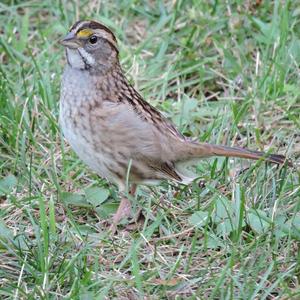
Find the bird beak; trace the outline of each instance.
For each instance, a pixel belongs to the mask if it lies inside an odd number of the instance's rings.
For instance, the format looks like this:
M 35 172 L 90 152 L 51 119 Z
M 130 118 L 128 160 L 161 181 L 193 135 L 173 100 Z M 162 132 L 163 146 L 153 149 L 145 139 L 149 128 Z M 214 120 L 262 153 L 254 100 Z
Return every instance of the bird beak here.
M 61 41 L 60 39 L 60 44 L 64 46 L 72 49 L 76 49 L 80 47 L 81 45 L 80 41 L 79 41 L 74 33 L 75 32 L 69 32 Z

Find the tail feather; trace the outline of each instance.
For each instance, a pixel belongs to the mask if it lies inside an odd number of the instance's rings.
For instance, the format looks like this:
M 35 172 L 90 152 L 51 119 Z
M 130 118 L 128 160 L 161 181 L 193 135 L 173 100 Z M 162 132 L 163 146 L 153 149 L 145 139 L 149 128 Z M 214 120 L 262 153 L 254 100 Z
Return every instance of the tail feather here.
M 284 155 L 275 154 L 271 154 L 263 152 L 236 147 L 232 147 L 220 145 L 214 145 L 206 143 L 202 143 L 198 144 L 194 144 L 194 150 L 193 157 L 202 157 L 217 156 L 232 157 L 236 157 L 250 159 L 257 160 L 261 159 L 272 163 L 279 164 L 284 164 L 286 161 L 290 167 L 292 163 L 286 159 Z

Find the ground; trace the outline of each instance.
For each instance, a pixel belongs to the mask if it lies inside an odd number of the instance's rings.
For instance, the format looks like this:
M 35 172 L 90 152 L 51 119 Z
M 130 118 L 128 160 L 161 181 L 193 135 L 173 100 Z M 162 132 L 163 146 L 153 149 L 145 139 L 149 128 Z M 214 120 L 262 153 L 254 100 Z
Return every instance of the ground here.
M 299 1 L 94 1 L 2 1 L 0 5 L 0 157 L 1 169 L 0 192 L 0 299 L 299 299 L 300 182 L 299 177 L 300 127 L 300 5 Z M 200 179 L 187 187 L 165 182 L 155 187 L 139 187 L 137 195 L 132 201 L 135 211 L 142 209 L 143 218 L 129 228 L 127 220 L 120 225 L 118 234 L 111 236 L 107 230 L 109 221 L 118 204 L 118 190 L 86 167 L 63 140 L 58 124 L 58 113 L 60 81 L 65 61 L 63 49 L 58 42 L 78 18 L 98 20 L 110 27 L 118 37 L 121 61 L 128 77 L 145 98 L 176 123 L 181 132 L 200 141 L 245 147 L 283 154 L 293 161 L 294 167 L 279 166 L 237 159 L 212 159 L 199 161 L 196 168 Z

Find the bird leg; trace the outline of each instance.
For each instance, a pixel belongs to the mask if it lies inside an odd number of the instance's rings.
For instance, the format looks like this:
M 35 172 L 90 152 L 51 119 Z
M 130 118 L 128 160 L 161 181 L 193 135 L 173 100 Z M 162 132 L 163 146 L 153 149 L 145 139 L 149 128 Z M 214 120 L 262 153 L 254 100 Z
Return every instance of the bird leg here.
M 122 197 L 118 208 L 116 212 L 113 217 L 113 222 L 110 227 L 110 230 L 112 234 L 114 234 L 121 219 L 129 217 L 131 214 L 131 204 L 130 200 L 126 197 Z M 134 196 L 137 188 L 136 184 L 132 184 L 129 193 L 132 196 Z

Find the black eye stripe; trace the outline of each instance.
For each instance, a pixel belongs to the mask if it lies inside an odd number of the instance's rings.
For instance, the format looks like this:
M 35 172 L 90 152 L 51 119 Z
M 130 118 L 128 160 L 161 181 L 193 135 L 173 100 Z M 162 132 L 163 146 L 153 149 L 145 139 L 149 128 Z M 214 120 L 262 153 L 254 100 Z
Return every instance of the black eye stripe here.
M 118 55 L 119 53 L 119 51 L 117 47 L 110 41 L 105 38 L 101 37 L 98 37 L 98 39 L 100 39 L 108 43 L 112 49 L 114 49 L 117 53 Z
M 100 29 L 105 31 L 111 35 L 112 35 L 112 37 L 115 41 L 116 39 L 112 31 L 107 27 L 102 24 L 99 23 L 94 21 L 91 21 L 88 26 L 89 28 L 94 29 Z
M 87 39 L 90 41 L 91 37 L 95 36 L 94 37 L 98 38 L 97 39 L 97 41 L 101 40 L 107 42 L 110 46 L 113 50 L 114 49 L 119 55 L 119 51 L 117 47 L 112 42 L 107 39 L 103 37 L 93 35 L 93 36 L 92 36 Z

